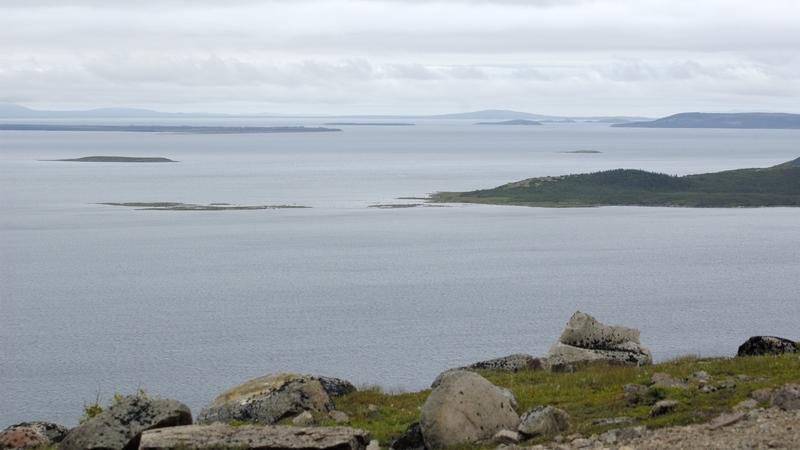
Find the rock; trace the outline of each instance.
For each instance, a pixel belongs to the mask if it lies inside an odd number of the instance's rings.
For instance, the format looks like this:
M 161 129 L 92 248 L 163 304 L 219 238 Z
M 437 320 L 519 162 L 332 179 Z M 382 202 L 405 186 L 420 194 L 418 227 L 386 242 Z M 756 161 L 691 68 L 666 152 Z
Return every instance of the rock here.
M 237 449 L 284 450 L 298 449 L 309 450 L 365 450 L 370 441 L 370 434 L 363 430 L 344 427 L 320 427 L 306 428 L 287 426 L 272 426 L 246 425 L 238 427 L 217 423 L 210 425 L 193 425 L 159 429 L 145 432 L 142 436 L 139 450 L 193 450 L 233 448 Z
M 681 381 L 677 380 L 667 373 L 658 372 L 653 374 L 651 380 L 653 386 L 660 387 L 671 387 L 684 388 L 689 387 Z
M 755 336 L 750 338 L 738 348 L 737 357 L 748 356 L 773 355 L 787 353 L 794 353 L 798 351 L 797 344 L 793 341 L 788 339 L 772 336 Z
M 541 436 L 549 436 L 564 432 L 569 428 L 569 414 L 562 410 L 551 406 L 541 406 L 530 409 L 522 415 L 519 426 L 516 428 L 519 432 L 528 437 Z
M 130 396 L 124 398 L 104 411 L 70 431 L 58 446 L 58 450 L 87 450 L 96 449 L 108 450 L 137 449 L 142 432 L 154 429 L 192 424 L 191 412 L 187 406 L 177 401 L 171 400 L 151 399 L 140 396 Z
M 774 390 L 770 401 L 772 406 L 788 411 L 796 410 L 800 409 L 800 384 L 787 384 L 782 387 Z
M 368 404 L 367 407 L 367 412 L 372 413 L 378 413 L 379 411 L 379 409 L 377 405 L 373 404 Z
M 412 423 L 401 436 L 390 444 L 390 448 L 394 450 L 424 450 L 425 446 L 420 425 L 417 423 Z
M 304 411 L 299 414 L 292 419 L 292 424 L 296 426 L 302 426 L 306 427 L 314 425 L 316 422 L 312 414 L 308 411 Z
M 335 410 L 331 411 L 330 411 L 328 415 L 330 419 L 331 419 L 338 424 L 344 424 L 349 422 L 350 420 L 349 416 L 345 413 L 341 411 Z
M 716 418 L 709 423 L 708 428 L 710 430 L 714 430 L 734 424 L 738 422 L 747 416 L 747 412 L 735 412 L 737 413 L 722 415 Z
M 650 411 L 650 416 L 653 417 L 661 415 L 666 414 L 673 411 L 677 406 L 679 402 L 672 400 L 661 400 L 654 404 Z
M 576 449 L 592 447 L 594 443 L 591 439 L 583 438 L 579 438 L 572 441 L 571 444 Z
M 592 425 L 598 426 L 628 424 L 635 422 L 637 419 L 633 417 L 623 416 L 618 417 L 602 418 L 593 420 Z
M 617 439 L 620 442 L 625 442 L 641 437 L 644 433 L 647 427 L 642 426 L 638 427 L 633 427 L 623 428 L 615 430 Z
M 65 437 L 69 430 L 62 426 L 53 423 L 45 422 L 24 422 L 7 427 L 0 434 L 0 449 L 26 449 L 30 448 L 49 447 L 61 441 Z
M 514 372 L 525 370 L 541 370 L 543 367 L 542 360 L 526 354 L 515 354 L 507 356 L 475 363 L 467 367 L 469 369 L 479 369 L 499 371 Z
M 519 443 L 521 439 L 520 435 L 517 432 L 505 429 L 499 431 L 494 435 L 492 439 L 496 444 L 503 445 L 511 445 Z
M 247 381 L 224 392 L 203 409 L 198 417 L 199 423 L 227 422 L 234 420 L 264 424 L 272 424 L 284 418 L 291 417 L 306 411 L 323 413 L 333 409 L 332 401 L 318 378 L 308 375 L 288 373 L 276 373 Z
M 328 395 L 332 397 L 345 395 L 357 390 L 353 384 L 346 380 L 330 377 L 316 377 Z
M 768 388 L 764 388 L 760 389 L 754 391 L 750 393 L 750 397 L 760 403 L 767 403 L 772 399 L 773 389 Z
M 624 392 L 632 394 L 643 394 L 649 391 L 649 387 L 641 384 L 629 384 L 631 383 L 623 385 Z
M 584 366 L 597 363 L 613 365 L 627 365 L 638 366 L 652 364 L 652 357 L 650 351 L 641 345 L 639 338 L 639 331 L 628 327 L 604 325 L 589 315 L 579 311 L 572 316 L 558 341 L 551 348 L 546 357 L 546 364 L 552 371 L 561 372 L 573 371 Z
M 367 444 L 366 450 L 379 450 L 380 448 L 380 444 L 378 440 L 371 440 L 368 445 Z
M 709 373 L 706 371 L 697 371 L 699 372 L 694 372 L 692 375 L 692 379 L 696 380 L 697 381 L 707 381 L 710 377 Z
M 733 407 L 734 412 L 735 411 L 744 411 L 752 409 L 757 407 L 759 402 L 754 399 L 748 399 L 740 402 Z
M 451 371 L 441 378 L 426 400 L 421 412 L 420 428 L 427 448 L 436 449 L 464 443 L 470 443 L 490 438 L 498 431 L 505 429 L 515 429 L 519 423 L 519 417 L 512 407 L 506 393 L 481 376 L 473 372 L 461 370 Z

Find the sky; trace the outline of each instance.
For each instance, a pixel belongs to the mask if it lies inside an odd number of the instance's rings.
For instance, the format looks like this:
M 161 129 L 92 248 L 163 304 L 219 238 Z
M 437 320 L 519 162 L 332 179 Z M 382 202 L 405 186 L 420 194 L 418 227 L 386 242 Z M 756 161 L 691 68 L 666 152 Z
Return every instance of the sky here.
M 800 0 L 375 0 L 0 0 L 0 101 L 40 108 L 65 109 L 122 106 L 186 112 L 353 114 L 431 114 L 487 109 L 511 109 L 553 115 L 632 115 L 659 116 L 685 111 L 779 111 L 800 113 Z

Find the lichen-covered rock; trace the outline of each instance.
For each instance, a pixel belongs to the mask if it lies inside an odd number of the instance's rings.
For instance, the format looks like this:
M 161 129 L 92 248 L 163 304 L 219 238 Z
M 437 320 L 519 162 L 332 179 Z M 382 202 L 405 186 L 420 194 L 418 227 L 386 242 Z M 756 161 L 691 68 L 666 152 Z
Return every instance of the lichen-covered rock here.
M 495 444 L 502 445 L 512 445 L 516 444 L 520 442 L 521 438 L 520 434 L 515 431 L 509 430 L 499 430 L 493 437 L 492 440 Z
M 528 437 L 541 436 L 547 436 L 561 433 L 569 429 L 570 421 L 570 417 L 568 413 L 558 408 L 550 406 L 541 406 L 530 409 L 522 415 L 517 431 Z
M 776 355 L 786 353 L 794 353 L 798 351 L 796 343 L 788 339 L 772 336 L 755 336 L 750 338 L 738 348 L 737 356 L 749 356 Z
M 678 402 L 674 400 L 662 400 L 655 403 L 652 407 L 650 411 L 650 416 L 654 417 L 672 412 L 677 406 Z
M 658 387 L 668 387 L 687 388 L 688 386 L 685 382 L 676 379 L 670 375 L 666 373 L 661 372 L 657 372 L 652 375 L 651 380 L 653 386 Z
M 525 370 L 541 370 L 543 366 L 542 360 L 526 354 L 515 354 L 507 356 L 475 363 L 467 367 L 470 369 L 479 369 L 499 371 L 514 372 Z
M 782 387 L 774 390 L 771 396 L 771 405 L 787 411 L 796 410 L 800 410 L 800 384 L 787 384 Z
M 640 343 L 638 330 L 626 327 L 604 325 L 591 316 L 579 311 L 572 316 L 560 338 L 551 348 L 546 357 L 546 365 L 553 371 L 561 372 L 566 371 L 572 371 L 585 366 L 597 363 L 613 365 L 625 365 L 638 366 L 652 364 L 652 356 L 649 350 Z
M 126 450 L 138 448 L 140 437 L 144 431 L 160 428 L 192 424 L 191 412 L 187 406 L 177 401 L 171 400 L 151 399 L 140 396 L 130 396 L 123 399 L 99 414 L 70 431 L 58 446 L 58 450 Z
M 424 441 L 427 448 L 434 449 L 443 448 L 458 444 L 469 443 L 491 438 L 494 434 L 503 429 L 516 429 L 519 422 L 519 417 L 512 407 L 507 394 L 487 380 L 474 372 L 462 370 L 450 371 L 442 377 L 430 394 L 422 408 L 420 424 Z
M 336 423 L 339 424 L 347 424 L 350 420 L 349 416 L 345 413 L 337 410 L 329 411 L 328 417 Z
M 346 380 L 337 378 L 319 376 L 321 377 L 316 377 L 328 395 L 332 397 L 345 395 L 357 390 L 355 386 L 350 382 Z
M 264 424 L 272 424 L 284 418 L 295 416 L 305 411 L 318 412 L 326 412 L 333 409 L 333 404 L 321 381 L 314 376 L 290 373 L 277 373 L 249 380 L 222 393 L 203 409 L 198 417 L 198 423 L 226 422 L 234 420 Z
M 0 449 L 22 449 L 48 447 L 61 441 L 68 432 L 67 428 L 53 423 L 45 422 L 25 422 L 10 426 L 0 432 Z
M 390 444 L 390 448 L 393 450 L 424 450 L 425 446 L 420 425 L 418 422 L 410 424 L 401 436 Z
M 292 424 L 296 426 L 313 426 L 316 422 L 312 414 L 308 411 L 304 411 L 293 418 L 292 419 Z
M 247 425 L 235 427 L 219 423 L 209 425 L 195 425 L 167 428 L 145 432 L 142 436 L 139 450 L 173 450 L 236 449 L 285 450 L 299 449 L 308 450 L 364 450 L 370 442 L 370 436 L 367 431 L 344 427 L 318 427 L 306 428 L 286 426 L 269 426 Z

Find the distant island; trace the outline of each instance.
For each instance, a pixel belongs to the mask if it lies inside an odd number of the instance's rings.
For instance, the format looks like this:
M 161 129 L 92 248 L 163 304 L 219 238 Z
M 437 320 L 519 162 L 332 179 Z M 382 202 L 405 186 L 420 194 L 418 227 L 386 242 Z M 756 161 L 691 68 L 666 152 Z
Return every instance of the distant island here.
M 162 157 L 134 157 L 112 156 L 91 156 L 87 157 L 68 159 L 44 160 L 46 161 L 69 162 L 95 162 L 118 163 L 173 163 L 177 161 Z
M 560 153 L 571 154 L 598 154 L 602 153 L 601 151 L 591 150 L 578 150 L 574 151 L 565 151 Z
M 776 113 L 705 113 L 692 112 L 677 114 L 651 121 L 645 121 L 613 124 L 612 127 L 644 128 L 718 128 L 741 129 L 800 129 L 800 114 Z
M 496 188 L 466 192 L 442 192 L 433 194 L 430 201 L 444 203 L 471 203 L 500 204 L 549 207 L 628 206 L 727 207 L 800 206 L 800 158 L 768 168 L 753 168 L 684 176 L 675 176 L 638 170 L 620 169 L 591 173 L 533 178 L 500 186 Z
M 212 203 L 204 205 L 200 204 L 190 204 L 175 202 L 130 202 L 124 203 L 106 202 L 99 205 L 116 206 L 121 206 L 145 210 L 182 211 L 220 211 L 243 210 L 289 209 L 303 209 L 310 208 L 306 206 L 288 205 L 234 205 L 227 203 Z
M 152 125 L 66 125 L 44 124 L 0 124 L 0 131 L 72 131 L 95 132 L 160 132 L 206 134 L 244 134 L 267 133 L 293 133 L 334 132 L 342 130 L 331 128 L 294 126 L 260 127 L 207 126 Z
M 498 125 L 521 126 L 525 126 L 542 125 L 542 122 L 538 121 L 523 119 L 515 119 L 511 120 L 492 122 L 479 122 L 474 125 Z
M 330 123 L 325 123 L 322 125 L 329 126 L 414 126 L 414 123 L 392 122 L 332 122 Z

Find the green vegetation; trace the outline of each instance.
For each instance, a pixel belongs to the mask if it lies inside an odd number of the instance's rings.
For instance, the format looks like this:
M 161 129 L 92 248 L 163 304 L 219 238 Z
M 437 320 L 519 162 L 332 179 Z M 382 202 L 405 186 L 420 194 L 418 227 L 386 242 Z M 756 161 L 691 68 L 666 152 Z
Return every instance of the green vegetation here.
M 106 408 L 102 406 L 99 391 L 95 399 L 92 403 L 84 404 L 82 417 L 78 420 L 81 424 L 103 412 L 107 408 L 116 404 L 128 397 L 137 397 L 148 398 L 146 393 L 143 389 L 139 389 L 136 393 L 126 396 L 118 392 L 113 395 Z
M 493 383 L 511 389 L 517 398 L 519 414 L 537 405 L 552 405 L 566 410 L 571 416 L 571 427 L 566 434 L 579 433 L 589 435 L 620 427 L 645 425 L 652 428 L 705 422 L 722 413 L 730 412 L 733 406 L 746 399 L 753 390 L 782 386 L 788 382 L 800 382 L 800 357 L 796 353 L 778 356 L 768 356 L 733 358 L 704 358 L 686 357 L 647 367 L 618 367 L 596 366 L 572 373 L 554 373 L 543 371 L 528 371 L 513 373 L 479 371 Z M 351 426 L 366 429 L 383 444 L 387 444 L 401 434 L 409 424 L 418 421 L 421 407 L 430 391 L 392 394 L 374 388 L 358 391 L 335 399 L 337 409 L 347 413 L 351 419 Z M 622 387 L 626 384 L 649 384 L 652 375 L 657 372 L 664 372 L 678 379 L 691 379 L 692 373 L 706 371 L 710 376 L 710 384 L 724 386 L 715 392 L 703 393 L 696 383 L 690 381 L 687 388 L 671 388 L 651 387 L 643 394 L 627 394 Z M 651 405 L 660 399 L 674 399 L 680 403 L 674 412 L 653 418 L 649 417 Z M 637 421 L 631 425 L 595 425 L 594 420 L 622 416 L 633 417 Z M 745 374 L 748 378 L 731 381 L 725 379 Z M 334 425 L 332 421 L 323 421 L 322 425 Z
M 695 175 L 675 176 L 638 170 L 620 169 L 584 174 L 533 178 L 500 186 L 496 188 L 466 192 L 442 192 L 434 194 L 430 199 L 434 202 L 446 202 L 504 204 L 549 207 L 607 206 L 614 205 L 649 206 L 714 207 L 800 206 L 800 158 L 792 161 L 768 168 L 743 169 Z

